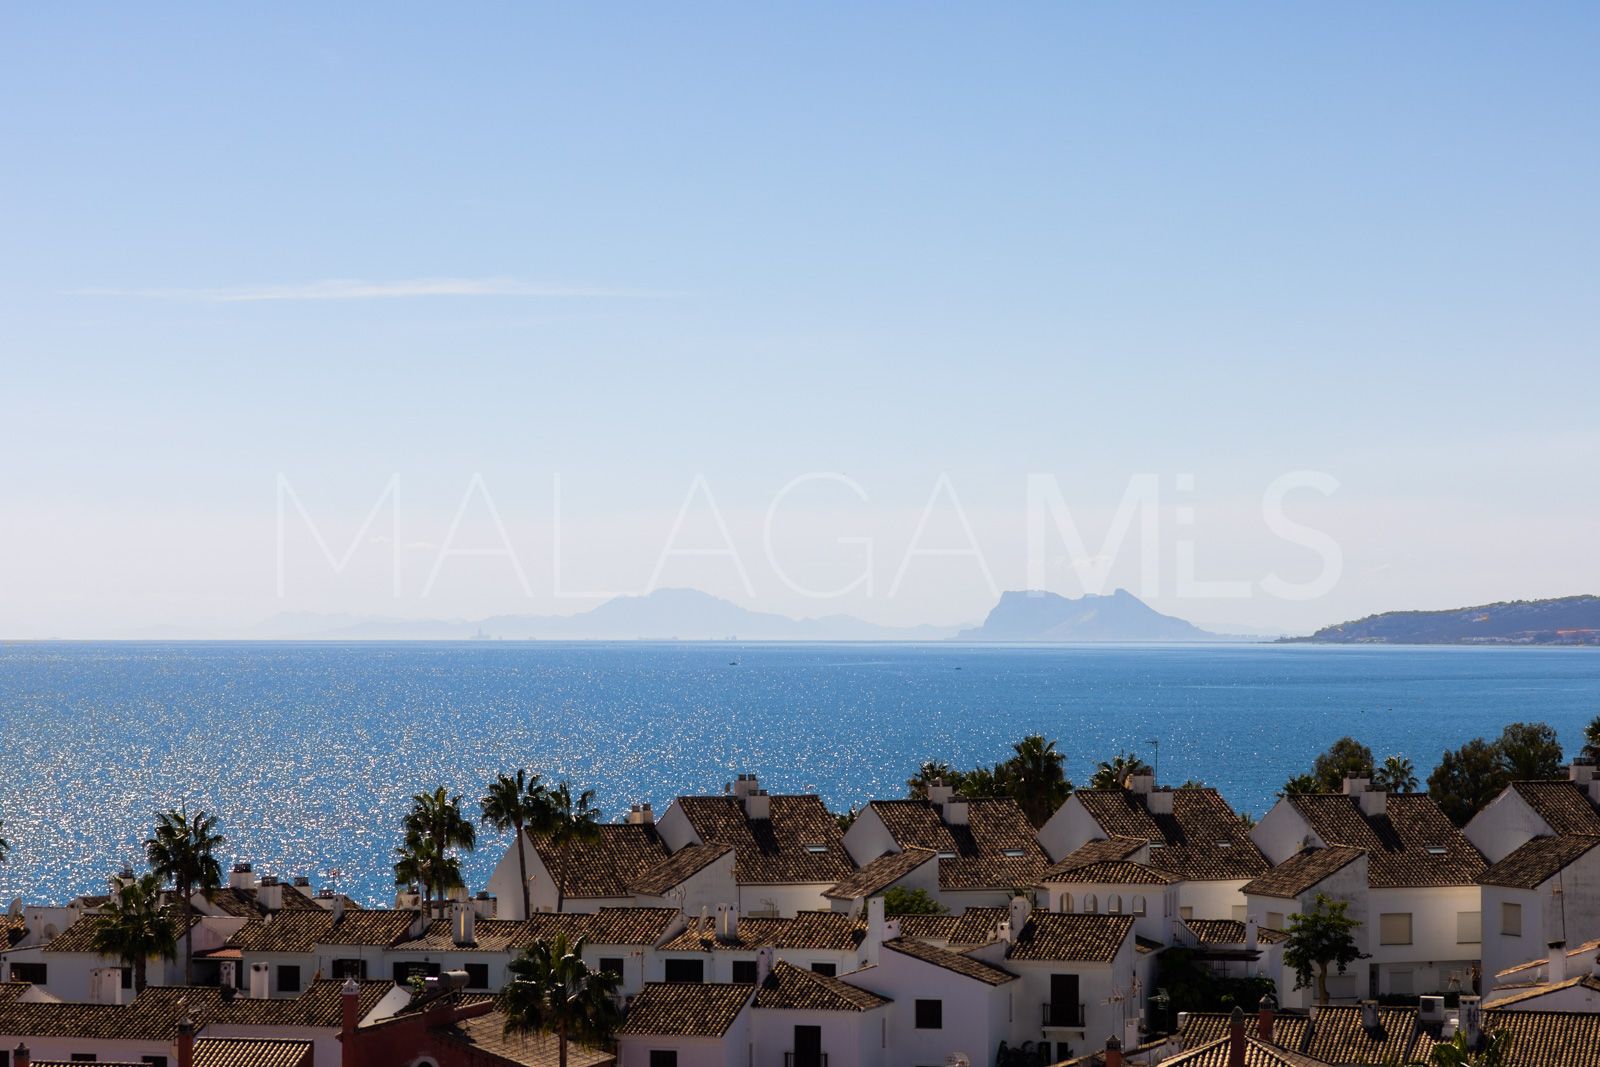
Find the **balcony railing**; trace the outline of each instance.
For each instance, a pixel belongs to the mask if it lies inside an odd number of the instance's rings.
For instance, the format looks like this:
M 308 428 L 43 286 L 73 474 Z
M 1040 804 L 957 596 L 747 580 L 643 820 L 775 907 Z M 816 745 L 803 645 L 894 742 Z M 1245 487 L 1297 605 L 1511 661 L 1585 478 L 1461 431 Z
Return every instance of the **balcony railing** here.
M 1085 1024 L 1085 1004 L 1080 1002 L 1076 1004 L 1060 1004 L 1042 1003 L 1043 1027 L 1053 1027 L 1082 1028 Z
M 797 1053 L 793 1051 L 785 1052 L 784 1067 L 828 1067 L 828 1054 L 824 1052 L 814 1053 Z

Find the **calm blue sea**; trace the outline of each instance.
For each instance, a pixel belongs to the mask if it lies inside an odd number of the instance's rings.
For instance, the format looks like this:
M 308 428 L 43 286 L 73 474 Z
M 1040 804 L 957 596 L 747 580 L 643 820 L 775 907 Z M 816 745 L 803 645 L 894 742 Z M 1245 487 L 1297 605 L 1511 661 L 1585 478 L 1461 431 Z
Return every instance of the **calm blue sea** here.
M 815 791 L 840 810 L 872 796 L 898 796 L 920 760 L 937 757 L 962 766 L 1003 758 L 1011 740 L 1032 731 L 1059 739 L 1071 777 L 1082 782 L 1098 758 L 1158 739 L 1161 780 L 1198 778 L 1220 788 L 1238 809 L 1261 814 L 1281 783 L 1335 738 L 1352 732 L 1378 753 L 1410 755 L 1424 778 L 1444 748 L 1526 718 L 1549 722 L 1571 749 L 1600 705 L 1600 652 L 1593 650 L 1263 646 L 1145 647 L 974 647 L 951 645 L 525 644 L 116 644 L 0 644 L 0 814 L 13 856 L 0 871 L 0 896 L 50 901 L 102 887 L 107 873 L 137 857 L 154 809 L 182 803 L 220 812 L 233 854 L 268 873 L 309 876 L 320 885 L 337 869 L 340 888 L 373 903 L 393 899 L 388 863 L 408 795 L 442 783 L 474 800 L 496 771 L 521 766 L 595 790 L 608 815 L 647 799 L 661 811 L 678 792 L 715 792 L 738 772 L 754 770 L 773 791 Z M 490 838 L 467 863 L 474 889 L 481 888 L 502 846 Z

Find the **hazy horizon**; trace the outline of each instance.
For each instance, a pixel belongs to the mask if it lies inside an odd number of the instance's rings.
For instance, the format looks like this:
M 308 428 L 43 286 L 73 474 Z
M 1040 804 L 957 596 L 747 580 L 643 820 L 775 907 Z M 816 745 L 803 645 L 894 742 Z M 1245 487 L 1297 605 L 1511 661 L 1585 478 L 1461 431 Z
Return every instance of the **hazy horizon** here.
M 1600 591 L 1595 263 L 1600 140 L 1590 105 L 1600 12 L 1588 5 L 1340 10 L 1242 4 L 1208 8 L 859 9 L 854 7 L 424 11 L 11 6 L 0 193 L 9 253 L 0 263 L 0 551 L 0 638 L 115 637 L 159 626 L 234 628 L 290 611 L 438 618 L 578 613 L 618 594 L 686 586 L 791 618 L 843 613 L 886 626 L 975 622 L 1005 589 L 1130 590 L 1158 610 L 1211 629 L 1292 634 L 1375 613 Z

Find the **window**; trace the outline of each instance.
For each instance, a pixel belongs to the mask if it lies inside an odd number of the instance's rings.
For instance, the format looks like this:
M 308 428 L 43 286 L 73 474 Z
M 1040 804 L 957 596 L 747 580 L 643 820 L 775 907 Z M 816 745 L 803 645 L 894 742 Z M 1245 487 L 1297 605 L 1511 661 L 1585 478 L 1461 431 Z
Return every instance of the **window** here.
M 1059 910 L 1064 913 L 1072 913 L 1074 909 L 1074 900 L 1071 894 L 1065 892 L 1060 896 L 1059 906 Z
M 1457 913 L 1457 944 L 1482 944 L 1482 914 L 1478 911 L 1466 911 Z
M 667 958 L 664 962 L 664 981 L 671 983 L 702 983 L 704 979 L 704 962 L 700 959 Z
M 1132 913 L 1136 916 L 1143 916 L 1147 914 L 1147 905 L 1145 897 L 1141 896 L 1134 896 L 1132 903 Z
M 146 1055 L 141 1058 L 141 1062 L 152 1067 L 168 1067 L 168 1058 L 163 1055 Z
M 86 1062 L 90 1063 L 97 1062 L 97 1056 L 93 1053 L 72 1053 L 69 1058 L 69 1062 Z
M 298 993 L 301 989 L 300 967 L 296 965 L 279 965 L 277 969 L 277 990 L 281 993 Z
M 828 850 L 827 846 L 823 844 L 809 844 L 805 846 L 807 852 L 811 854 L 826 854 Z
M 1406 969 L 1394 969 L 1390 971 L 1389 993 L 1395 996 L 1414 996 L 1414 973 L 1410 968 Z
M 1509 902 L 1501 902 L 1501 936 L 1521 936 L 1522 930 L 1522 908 L 1520 904 Z
M 121 989 L 130 990 L 133 988 L 133 970 L 129 967 L 124 967 L 119 969 L 121 973 L 120 978 Z
M 623 957 L 601 957 L 598 961 L 598 971 L 614 974 L 619 978 L 623 977 L 624 965 Z
M 810 970 L 814 973 L 826 977 L 835 977 L 837 972 L 837 967 L 835 963 L 821 962 L 815 962 L 811 964 Z
M 1193 918 L 1193 906 L 1179 906 L 1179 917 L 1183 920 L 1187 921 Z
M 332 961 L 332 976 L 338 980 L 352 978 L 358 981 L 365 981 L 367 976 L 366 961 L 358 958 L 339 958 Z
M 480 990 L 489 988 L 488 965 L 481 963 L 465 963 L 462 969 L 467 973 L 467 988 Z
M 1092 914 L 1096 913 L 1098 909 L 1098 903 L 1095 895 L 1091 893 L 1085 893 L 1083 899 L 1083 910 L 1085 913 Z
M 649 1054 L 649 1067 L 678 1067 L 677 1051 L 673 1050 L 651 1050 Z
M 11 980 L 15 982 L 25 982 L 40 985 L 47 984 L 47 964 L 43 963 L 13 962 L 11 966 Z
M 732 970 L 731 981 L 735 984 L 755 985 L 757 975 L 757 963 L 753 960 L 735 960 L 732 964 Z
M 1380 917 L 1380 945 L 1409 945 L 1413 943 L 1411 913 L 1382 913 Z
M 1109 894 L 1107 900 L 1107 913 L 1115 915 L 1121 913 L 1122 907 L 1122 903 L 1120 895 L 1116 894 Z
M 1023 849 L 1013 848 L 1002 849 L 1002 855 L 1007 858 L 1021 858 L 1025 857 L 1026 853 Z
M 914 1028 L 919 1029 L 935 1030 L 942 1029 L 942 1001 L 935 999 L 916 999 L 914 1005 Z
M 1284 913 L 1270 911 L 1266 913 L 1266 927 L 1273 930 L 1282 931 L 1286 929 Z

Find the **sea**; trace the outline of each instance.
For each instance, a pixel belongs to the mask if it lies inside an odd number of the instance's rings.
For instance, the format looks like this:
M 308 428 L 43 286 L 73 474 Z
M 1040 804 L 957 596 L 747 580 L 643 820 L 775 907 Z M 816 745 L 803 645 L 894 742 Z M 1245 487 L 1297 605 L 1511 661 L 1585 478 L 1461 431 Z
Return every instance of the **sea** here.
M 1600 713 L 1600 649 L 1265 645 L 1017 646 L 938 644 L 551 643 L 474 641 L 447 643 L 0 643 L 0 833 L 11 845 L 0 871 L 0 901 L 55 902 L 104 889 L 109 874 L 142 860 L 142 843 L 158 808 L 214 811 L 225 835 L 224 861 L 249 860 L 258 873 L 306 877 L 373 905 L 393 902 L 392 855 L 410 795 L 442 785 L 461 794 L 473 813 L 487 780 L 519 766 L 593 794 L 609 821 L 643 800 L 660 812 L 680 793 L 717 793 L 739 773 L 754 773 L 771 792 L 815 792 L 834 810 L 905 793 L 905 780 L 927 759 L 964 767 L 1003 760 L 1014 740 L 1034 732 L 1056 740 L 1070 778 L 1082 783 L 1099 760 L 1129 749 L 1154 764 L 1164 784 L 1196 779 L 1219 789 L 1238 810 L 1261 816 L 1283 783 L 1339 736 L 1354 735 L 1378 755 L 1405 754 L 1424 780 L 1444 750 L 1518 720 L 1548 722 L 1574 754 L 1585 723 Z M 508 841 L 486 830 L 464 864 L 472 890 L 481 889 Z

